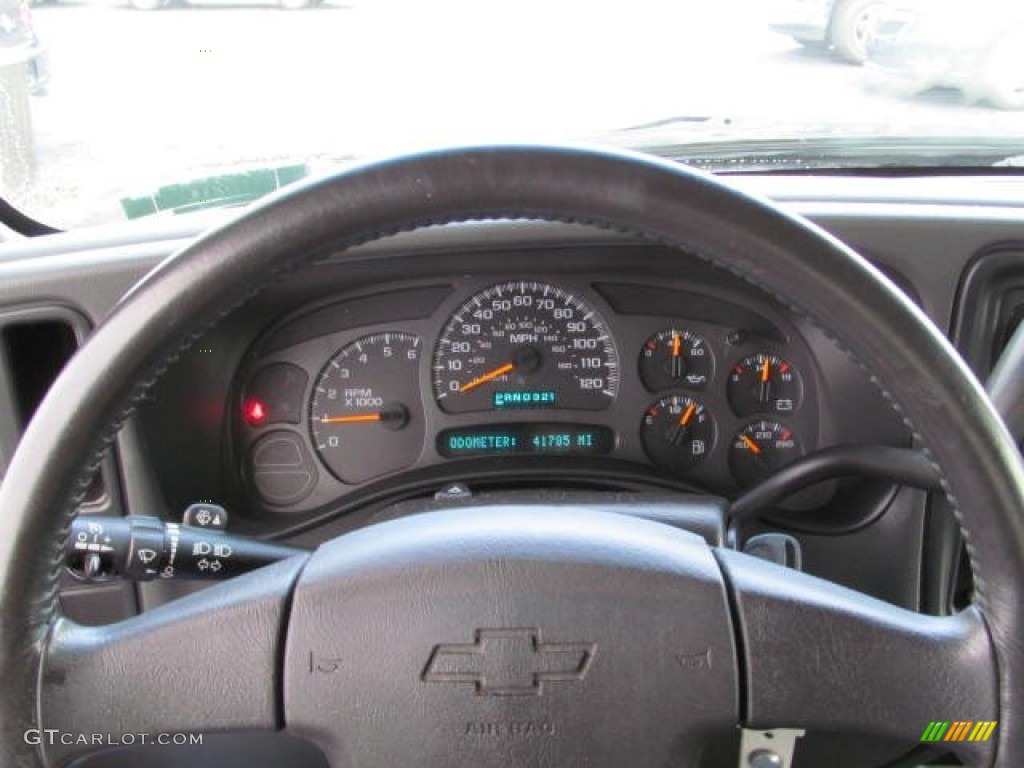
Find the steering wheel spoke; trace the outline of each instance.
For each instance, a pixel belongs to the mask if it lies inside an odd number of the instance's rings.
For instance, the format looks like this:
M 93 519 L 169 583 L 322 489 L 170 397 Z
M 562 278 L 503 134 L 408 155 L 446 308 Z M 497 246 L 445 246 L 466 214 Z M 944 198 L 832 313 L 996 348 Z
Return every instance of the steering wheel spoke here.
M 306 557 L 298 556 L 107 627 L 84 627 L 61 617 L 54 624 L 43 653 L 38 709 L 39 727 L 25 737 L 38 745 L 46 765 L 61 765 L 71 759 L 123 745 L 166 744 L 183 735 L 233 730 L 281 728 L 279 674 L 287 601 Z
M 995 740 L 969 740 L 977 725 L 998 720 L 997 673 L 988 631 L 980 613 L 973 607 L 953 616 L 930 618 L 808 575 L 722 549 L 716 555 L 729 584 L 744 661 L 745 727 L 760 729 L 789 727 L 879 735 L 912 743 L 925 740 L 931 722 L 972 723 L 945 729 L 943 746 L 974 763 L 991 758 Z

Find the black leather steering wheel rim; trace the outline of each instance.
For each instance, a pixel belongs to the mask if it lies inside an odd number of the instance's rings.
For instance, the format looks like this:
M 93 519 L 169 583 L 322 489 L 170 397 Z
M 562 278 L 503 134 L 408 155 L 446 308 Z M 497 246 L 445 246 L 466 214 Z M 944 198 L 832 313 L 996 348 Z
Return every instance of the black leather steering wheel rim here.
M 521 218 L 575 222 L 619 230 L 681 248 L 735 272 L 803 314 L 816 319 L 877 381 L 937 465 L 965 535 L 977 586 L 976 607 L 987 626 L 998 674 L 999 732 L 997 765 L 1008 765 L 1024 748 L 1024 724 L 1016 715 L 1024 699 L 1024 555 L 1024 477 L 1017 450 L 980 388 L 950 345 L 918 309 L 861 258 L 823 231 L 703 174 L 631 153 L 555 147 L 486 147 L 441 151 L 365 165 L 286 191 L 200 239 L 157 268 L 122 301 L 61 375 L 25 433 L 0 491 L 0 681 L 6 694 L 0 703 L 0 757 L 5 765 L 33 764 L 37 754 L 22 735 L 37 726 L 40 661 L 57 614 L 56 589 L 63 558 L 62 541 L 87 477 L 82 464 L 93 465 L 155 378 L 210 325 L 280 275 L 340 249 L 417 227 L 473 219 Z

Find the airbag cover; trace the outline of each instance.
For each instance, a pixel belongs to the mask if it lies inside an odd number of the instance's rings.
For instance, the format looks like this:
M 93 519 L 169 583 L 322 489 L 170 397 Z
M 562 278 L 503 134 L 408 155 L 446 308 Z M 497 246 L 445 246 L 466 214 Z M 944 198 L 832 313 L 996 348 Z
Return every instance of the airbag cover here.
M 284 685 L 286 728 L 319 744 L 334 766 L 424 767 L 690 765 L 711 736 L 733 730 L 738 718 L 736 657 L 725 589 L 718 566 L 700 537 L 651 522 L 585 509 L 506 506 L 431 513 L 376 525 L 327 544 L 312 557 L 296 589 L 287 641 Z

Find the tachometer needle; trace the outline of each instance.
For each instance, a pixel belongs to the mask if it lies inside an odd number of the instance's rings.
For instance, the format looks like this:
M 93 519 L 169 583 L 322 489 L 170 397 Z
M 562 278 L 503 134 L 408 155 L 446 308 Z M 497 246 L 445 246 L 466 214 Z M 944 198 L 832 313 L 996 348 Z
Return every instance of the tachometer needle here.
M 474 379 L 460 387 L 459 392 L 464 393 L 469 391 L 483 384 L 493 380 L 513 371 L 516 367 L 515 363 L 510 362 L 498 367 L 493 370 Z
M 742 435 L 741 438 L 742 441 L 746 446 L 755 456 L 759 456 L 762 452 L 761 448 L 750 437 L 746 435 Z
M 401 430 L 409 421 L 410 415 L 408 410 L 403 404 L 396 402 L 384 405 L 380 411 L 367 413 L 336 416 L 329 416 L 325 415 L 319 419 L 320 423 L 326 425 L 379 423 L 383 427 L 390 430 Z
M 383 416 L 381 412 L 371 413 L 345 416 L 327 417 L 320 418 L 321 423 L 328 424 L 358 423 L 377 422 L 382 420 Z

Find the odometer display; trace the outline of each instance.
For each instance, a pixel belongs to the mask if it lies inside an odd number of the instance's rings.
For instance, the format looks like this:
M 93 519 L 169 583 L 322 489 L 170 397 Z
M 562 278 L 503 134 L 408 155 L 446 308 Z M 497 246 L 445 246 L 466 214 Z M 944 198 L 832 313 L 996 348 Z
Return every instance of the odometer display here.
M 601 317 L 581 299 L 553 285 L 530 281 L 514 281 L 493 286 L 472 297 L 456 311 L 447 324 L 436 348 L 433 364 L 434 393 L 443 411 L 457 413 L 502 409 L 537 409 L 600 410 L 608 407 L 617 395 L 620 368 L 616 348 Z
M 493 455 L 526 454 L 597 455 L 609 453 L 614 447 L 615 435 L 609 428 L 597 425 L 516 423 L 494 426 L 455 428 L 442 431 L 437 438 L 437 450 L 444 458 L 455 458 Z

